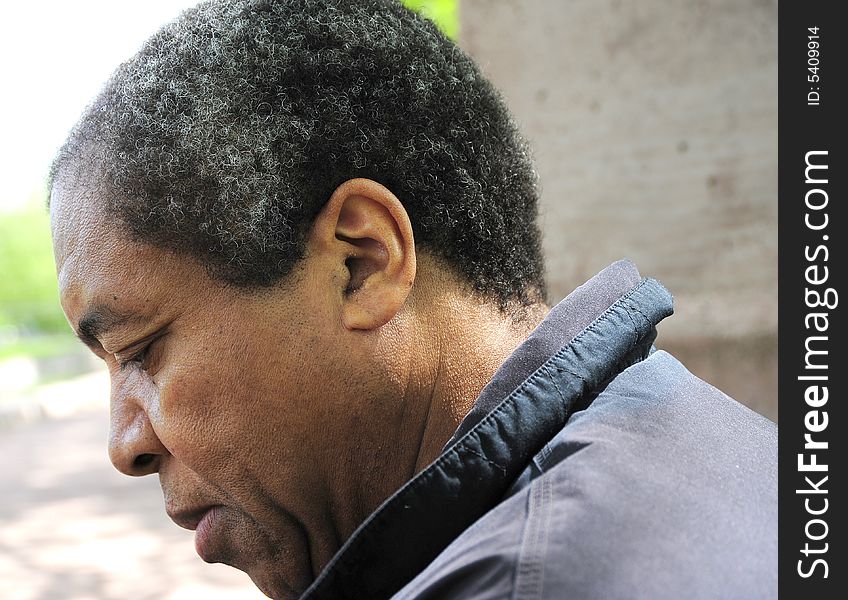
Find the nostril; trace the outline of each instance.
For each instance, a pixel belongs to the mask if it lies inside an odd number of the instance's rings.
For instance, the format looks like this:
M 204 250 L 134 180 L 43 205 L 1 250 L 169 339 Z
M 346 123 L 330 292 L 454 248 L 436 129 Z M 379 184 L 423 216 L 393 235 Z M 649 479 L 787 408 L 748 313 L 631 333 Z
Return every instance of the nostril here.
M 139 455 L 134 459 L 133 464 L 133 468 L 136 470 L 142 470 L 147 468 L 153 463 L 155 459 L 155 454 L 145 453 Z

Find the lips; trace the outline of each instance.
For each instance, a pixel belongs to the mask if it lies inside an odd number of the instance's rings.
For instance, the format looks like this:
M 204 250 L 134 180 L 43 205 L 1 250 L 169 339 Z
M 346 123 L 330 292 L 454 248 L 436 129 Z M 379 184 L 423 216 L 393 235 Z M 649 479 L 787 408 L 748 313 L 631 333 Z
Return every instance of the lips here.
M 220 514 L 220 507 L 216 505 L 210 505 L 195 509 L 179 511 L 167 511 L 170 518 L 178 525 L 183 528 L 195 531 L 195 549 L 199 556 L 206 562 L 211 562 L 210 550 L 212 537 Z
M 211 557 L 209 554 L 210 540 L 216 524 L 218 521 L 219 508 L 216 506 L 209 509 L 202 517 L 197 525 L 195 536 L 195 548 L 198 555 L 206 562 L 211 562 Z
M 194 531 L 203 517 L 214 505 L 207 505 L 202 507 L 183 510 L 173 510 L 169 508 L 166 511 L 169 517 L 179 526 L 186 529 Z

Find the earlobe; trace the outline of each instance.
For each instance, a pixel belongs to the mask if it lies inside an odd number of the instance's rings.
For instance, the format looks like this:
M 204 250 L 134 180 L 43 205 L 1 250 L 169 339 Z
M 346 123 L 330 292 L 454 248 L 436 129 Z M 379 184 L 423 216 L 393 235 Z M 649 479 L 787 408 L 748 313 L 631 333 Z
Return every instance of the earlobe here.
M 353 179 L 345 182 L 337 188 L 313 225 L 311 244 L 329 257 L 334 270 L 342 269 L 349 275 L 340 293 L 342 322 L 348 330 L 369 330 L 377 328 L 390 321 L 405 303 L 415 278 L 416 270 L 416 256 L 411 223 L 403 205 L 393 193 L 381 184 L 367 179 Z

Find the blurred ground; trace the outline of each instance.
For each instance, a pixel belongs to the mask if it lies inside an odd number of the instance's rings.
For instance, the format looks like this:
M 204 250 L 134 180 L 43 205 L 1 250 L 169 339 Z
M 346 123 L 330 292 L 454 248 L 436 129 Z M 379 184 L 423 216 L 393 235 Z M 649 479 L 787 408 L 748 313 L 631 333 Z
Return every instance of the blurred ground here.
M 99 372 L 42 389 L 30 404 L 38 410 L 0 424 L 0 598 L 7 600 L 126 600 L 248 599 L 264 597 L 244 574 L 226 566 L 204 564 L 194 551 L 193 533 L 176 527 L 165 515 L 157 478 L 128 479 L 113 469 L 105 452 L 108 417 L 105 400 L 109 386 L 104 373 Z

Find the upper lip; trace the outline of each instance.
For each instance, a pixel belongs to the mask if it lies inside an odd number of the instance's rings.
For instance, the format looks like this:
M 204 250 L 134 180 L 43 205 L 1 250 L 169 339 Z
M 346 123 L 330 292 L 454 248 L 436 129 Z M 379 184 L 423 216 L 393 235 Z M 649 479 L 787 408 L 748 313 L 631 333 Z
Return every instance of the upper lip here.
M 198 508 L 182 509 L 184 510 L 167 508 L 166 511 L 168 516 L 180 527 L 190 530 L 196 530 L 197 526 L 204 516 L 214 505 L 206 505 Z

